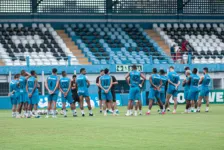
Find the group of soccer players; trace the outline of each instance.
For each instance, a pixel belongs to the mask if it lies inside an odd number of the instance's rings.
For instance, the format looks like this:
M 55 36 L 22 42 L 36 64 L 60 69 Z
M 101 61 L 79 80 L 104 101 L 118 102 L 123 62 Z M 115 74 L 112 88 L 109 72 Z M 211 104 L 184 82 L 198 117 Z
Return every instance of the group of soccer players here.
M 81 110 L 81 114 L 84 118 L 85 114 L 83 105 L 85 100 L 87 104 L 89 112 L 89 116 L 93 116 L 88 89 L 90 82 L 86 76 L 86 70 L 83 68 L 80 69 L 80 74 L 77 76 L 73 74 L 72 79 L 68 78 L 65 70 L 61 74 L 62 78 L 59 78 L 56 67 L 54 68 L 51 75 L 48 76 L 45 83 L 45 86 L 48 92 L 48 105 L 46 119 L 52 114 L 52 118 L 56 118 L 56 107 L 59 91 L 61 92 L 62 108 L 64 117 L 67 117 L 66 106 L 66 102 L 70 103 L 71 110 L 74 117 L 77 117 L 76 106 L 77 101 Z M 39 92 L 38 88 L 40 87 L 38 83 L 36 72 L 32 70 L 29 74 L 23 69 L 20 74 L 16 74 L 10 84 L 10 91 L 9 95 L 11 99 L 12 107 L 12 116 L 15 117 L 20 118 L 22 109 L 24 110 L 24 117 L 29 118 L 33 116 L 32 110 L 34 110 L 34 116 L 39 118 L 37 110 L 39 99 Z M 165 114 L 166 110 L 169 110 L 169 101 L 172 96 L 174 103 L 174 108 L 173 113 L 176 114 L 178 88 L 180 85 L 180 76 L 174 71 L 174 67 L 171 66 L 167 75 L 163 69 L 158 72 L 156 68 L 153 68 L 152 73 L 149 79 L 150 87 L 148 99 L 149 99 L 149 108 L 145 115 L 150 115 L 153 103 L 157 103 L 159 106 L 161 114 Z M 203 69 L 204 76 L 200 78 L 197 74 L 197 69 L 195 68 L 191 71 L 188 66 L 185 70 L 186 80 L 185 78 L 182 84 L 184 87 L 184 95 L 186 102 L 186 113 L 193 112 L 200 112 L 201 103 L 203 98 L 206 102 L 206 112 L 209 112 L 209 102 L 208 98 L 209 90 L 208 86 L 211 80 L 210 76 L 208 74 L 208 68 Z M 115 77 L 109 74 L 109 69 L 106 68 L 105 70 L 101 70 L 100 75 L 96 80 L 96 84 L 99 88 L 98 91 L 100 110 L 101 114 L 103 112 L 105 117 L 109 112 L 116 116 L 119 112 L 116 103 L 116 95 L 114 86 L 118 83 Z M 139 114 L 142 115 L 141 91 L 146 79 L 143 73 L 137 71 L 137 65 L 132 65 L 132 71 L 127 74 L 125 78 L 130 87 L 128 100 L 129 98 L 128 109 L 126 115 L 127 116 L 133 115 L 133 108 L 135 103 L 135 111 L 134 116 L 138 115 L 137 111 L 139 110 Z
M 175 71 L 173 66 L 169 67 L 169 72 L 166 77 L 166 72 L 162 69 L 158 72 L 156 68 L 153 68 L 152 73 L 149 79 L 150 84 L 149 97 L 148 95 L 149 103 L 149 108 L 145 115 L 150 115 L 153 103 L 157 103 L 159 105 L 161 114 L 165 114 L 166 110 L 170 111 L 169 110 L 169 102 L 171 97 L 173 98 L 174 104 L 173 114 L 177 113 L 176 112 L 177 106 L 177 100 L 178 88 L 180 85 L 180 77 Z M 198 71 L 196 67 L 191 72 L 189 67 L 186 67 L 185 70 L 186 80 L 185 78 L 183 82 L 184 90 L 184 97 L 186 101 L 186 108 L 185 113 L 194 112 L 200 112 L 201 103 L 202 103 L 203 98 L 206 102 L 206 112 L 210 111 L 209 110 L 209 84 L 211 80 L 210 76 L 208 74 L 208 68 L 205 67 L 203 70 L 204 75 L 200 78 L 197 74 Z M 126 79 L 129 86 L 130 84 L 128 109 L 126 115 L 127 116 L 133 115 L 132 109 L 135 101 L 135 111 L 134 115 L 138 116 L 137 111 L 139 108 L 139 114 L 142 115 L 141 104 L 141 96 L 140 98 L 141 89 L 146 79 L 144 75 L 138 71 L 136 65 L 132 65 L 132 71 L 126 75 Z M 142 78 L 142 83 L 141 81 Z

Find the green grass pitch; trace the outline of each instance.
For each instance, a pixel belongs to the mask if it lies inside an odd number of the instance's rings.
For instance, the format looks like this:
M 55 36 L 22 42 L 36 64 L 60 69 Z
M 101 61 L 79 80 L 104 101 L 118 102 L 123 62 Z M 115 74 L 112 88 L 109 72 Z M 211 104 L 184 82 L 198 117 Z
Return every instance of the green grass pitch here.
M 64 118 L 59 114 L 57 119 L 50 118 L 46 120 L 44 117 L 37 119 L 33 118 L 29 119 L 19 119 L 11 118 L 11 110 L 0 110 L 0 150 L 72 150 L 224 150 L 224 105 L 211 105 L 209 114 L 204 112 L 204 105 L 201 113 L 182 114 L 184 107 L 183 105 L 178 107 L 178 113 L 176 114 L 167 113 L 166 115 L 161 115 L 157 114 L 157 107 L 153 107 L 152 113 L 149 117 L 144 115 L 136 117 L 133 116 L 125 117 L 126 107 L 119 108 L 121 112 L 119 116 L 114 117 L 110 115 L 106 117 L 99 113 L 99 109 L 94 109 L 94 117 L 87 116 L 84 118 L 80 116 L 80 112 L 78 109 L 79 117 L 75 118 L 71 117 L 71 111 L 68 112 L 68 118 Z M 148 109 L 144 106 L 144 112 Z

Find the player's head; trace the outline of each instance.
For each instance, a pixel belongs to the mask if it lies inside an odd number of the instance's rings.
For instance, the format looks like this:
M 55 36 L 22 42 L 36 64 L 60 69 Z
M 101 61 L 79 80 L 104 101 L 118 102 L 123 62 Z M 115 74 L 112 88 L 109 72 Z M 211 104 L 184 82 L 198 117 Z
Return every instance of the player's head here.
M 174 67 L 172 66 L 170 66 L 169 69 L 170 73 L 172 71 L 174 71 Z
M 76 75 L 75 74 L 72 76 L 73 80 L 77 79 L 76 78 Z
M 67 73 L 66 75 L 66 71 L 62 71 L 62 76 L 65 77 L 66 77 Z
M 203 67 L 203 72 L 204 74 L 208 73 L 208 68 L 206 66 L 204 69 Z
M 19 74 L 15 74 L 14 77 L 14 79 L 18 79 L 19 78 Z
M 109 69 L 107 67 L 104 71 L 105 74 L 109 74 Z
M 137 66 L 135 64 L 133 65 L 132 66 L 132 70 L 137 70 Z
M 86 73 L 86 72 L 85 68 L 81 68 L 80 71 L 81 74 L 85 75 Z
M 23 76 L 27 75 L 26 74 L 26 71 L 25 70 L 21 70 L 21 73 L 19 73 Z
M 53 74 L 57 74 L 57 69 L 55 68 L 53 68 L 52 71 Z
M 104 75 L 104 70 L 102 69 L 101 68 L 100 73 L 101 76 Z
M 186 71 L 191 69 L 189 67 L 185 67 L 184 70 Z
M 192 73 L 191 72 L 190 70 L 186 70 L 186 73 L 185 71 L 186 76 L 188 76 Z
M 193 69 L 192 73 L 195 74 L 197 74 L 197 70 L 198 72 L 197 68 L 193 68 Z
M 33 69 L 30 73 L 32 76 L 36 76 L 36 73 Z
M 164 69 L 162 69 L 158 72 L 160 72 L 160 75 L 165 75 L 165 73 Z
M 155 75 L 157 73 L 157 69 L 155 68 L 153 68 L 152 71 Z

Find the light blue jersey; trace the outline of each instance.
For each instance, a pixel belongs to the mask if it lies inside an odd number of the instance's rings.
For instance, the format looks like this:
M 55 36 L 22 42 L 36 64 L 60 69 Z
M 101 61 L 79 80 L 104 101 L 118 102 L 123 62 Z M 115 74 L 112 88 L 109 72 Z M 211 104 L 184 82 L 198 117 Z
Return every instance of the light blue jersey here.
M 111 82 L 112 77 L 109 75 L 106 74 L 100 77 L 101 85 L 105 90 L 109 89 Z M 103 90 L 101 90 L 102 96 L 101 94 L 102 100 L 112 100 L 112 94 L 110 89 L 108 93 L 104 93 L 106 92 Z
M 67 92 L 71 83 L 71 81 L 68 77 L 64 77 L 60 79 L 59 83 L 61 88 L 63 92 Z M 68 93 L 69 94 L 73 94 L 71 92 L 71 88 Z
M 151 100 L 155 100 L 160 98 L 160 91 L 159 91 L 156 89 L 151 85 L 150 88 L 149 94 L 148 98 Z M 160 75 L 158 74 L 152 74 L 151 77 L 152 83 L 156 86 L 158 87 L 160 85 L 161 81 Z
M 26 92 L 26 83 L 27 81 L 25 77 L 24 76 L 20 76 L 19 82 L 20 84 L 20 91 L 21 93 Z
M 203 82 L 202 80 L 200 95 L 201 97 L 205 97 L 209 96 L 209 85 L 211 81 L 211 79 L 209 75 L 207 74 L 205 74 L 204 77 Z
M 162 85 L 160 89 L 160 93 L 165 93 L 166 92 L 165 89 L 167 84 L 168 78 L 167 76 L 161 75 L 160 76 L 160 77 L 162 81 Z
M 79 96 L 88 97 L 89 95 L 88 90 L 87 79 L 85 75 L 81 74 L 77 77 L 76 81 L 78 88 L 78 94 Z
M 140 82 L 141 74 L 140 72 L 135 70 L 136 71 L 131 71 L 130 74 L 130 85 L 133 87 L 139 87 Z
M 54 91 L 55 87 L 57 86 L 57 82 L 59 78 L 57 75 L 51 75 L 47 77 L 47 83 L 49 90 Z M 58 94 L 59 91 L 58 88 L 57 88 L 54 93 L 54 94 Z
M 36 78 L 33 76 L 32 76 L 27 80 L 28 94 L 31 94 L 33 90 L 34 90 L 34 91 L 31 97 L 29 97 L 29 99 L 28 103 L 34 105 L 34 104 L 38 104 L 39 100 L 39 95 L 37 87 L 35 87 Z
M 19 98 L 20 94 L 19 81 L 17 80 L 11 80 L 10 85 L 10 92 L 14 92 L 13 91 L 15 92 L 10 95 L 11 103 L 13 105 L 17 105 L 18 104 L 20 100 L 19 101 L 20 96 Z
M 168 74 L 168 79 L 175 84 L 177 84 L 180 80 L 180 78 L 178 74 L 174 71 L 170 72 Z M 178 93 L 178 89 L 176 89 L 176 88 L 173 84 L 169 83 L 168 85 L 168 89 L 167 93 L 171 95 L 175 98 L 176 98 Z
M 199 88 L 198 86 L 199 84 L 200 77 L 199 76 L 195 74 L 191 74 L 190 79 L 190 88 L 187 98 L 187 100 L 192 100 L 197 101 L 198 100 Z
M 188 100 L 188 96 L 190 87 L 190 83 L 188 83 L 189 81 L 189 77 L 186 77 L 186 82 L 184 86 L 184 96 L 185 100 Z
M 159 86 L 161 82 L 161 80 L 160 75 L 156 74 L 152 74 L 151 76 L 152 82 L 155 86 Z M 154 88 L 152 85 L 149 87 Z

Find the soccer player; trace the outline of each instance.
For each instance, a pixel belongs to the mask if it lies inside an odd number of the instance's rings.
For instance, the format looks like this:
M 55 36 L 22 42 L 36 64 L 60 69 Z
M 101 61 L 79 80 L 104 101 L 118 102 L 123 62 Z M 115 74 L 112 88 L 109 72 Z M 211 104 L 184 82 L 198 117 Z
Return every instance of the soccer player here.
M 117 78 L 116 80 L 115 76 L 111 75 L 112 81 L 113 82 L 112 85 L 111 89 L 112 97 L 113 104 L 112 105 L 113 108 L 111 109 L 114 109 L 117 115 L 118 113 L 119 115 L 119 111 L 117 107 L 116 98 L 115 87 L 118 83 Z
M 197 74 L 197 68 L 194 68 L 192 72 L 192 73 L 189 78 L 190 88 L 187 99 L 191 101 L 191 112 L 196 112 L 196 110 L 194 110 L 195 104 L 197 103 L 199 91 L 199 86 L 198 88 L 200 78 Z
M 182 85 L 184 88 L 184 97 L 186 101 L 186 106 L 185 113 L 189 113 L 190 111 L 191 103 L 189 99 L 188 98 L 189 91 L 190 87 L 189 80 L 191 74 L 191 70 L 190 72 L 189 68 L 185 68 L 185 71 L 186 79 L 183 80 Z
M 84 97 L 88 106 L 89 112 L 89 116 L 93 116 L 92 110 L 90 102 L 89 91 L 88 93 L 88 88 L 90 85 L 90 83 L 86 76 L 86 72 L 85 68 L 81 68 L 80 71 L 80 75 L 77 77 L 76 82 L 78 86 L 78 92 L 80 103 L 80 107 L 83 118 L 85 116 L 83 102 L 84 104 Z
M 11 79 L 10 86 L 10 92 L 9 94 L 12 106 L 12 116 L 13 118 L 18 117 L 19 119 L 19 109 L 17 109 L 17 104 L 19 103 L 20 95 L 20 89 L 19 78 L 19 74 L 15 74 L 17 75 L 14 75 L 14 79 L 12 81 Z
M 100 77 L 104 75 L 104 70 L 100 70 L 100 74 L 96 79 L 96 84 L 98 87 L 98 97 L 100 109 L 100 113 L 102 113 L 102 104 L 101 91 L 100 84 L 99 86 L 99 81 Z
M 162 85 L 162 81 L 159 74 L 157 74 L 157 69 L 155 68 L 153 68 L 152 73 L 154 73 L 150 76 L 149 80 L 151 87 L 150 85 L 149 97 L 148 95 L 149 101 L 149 108 L 147 112 L 146 111 L 146 115 L 150 115 L 152 106 L 153 105 L 153 101 L 155 101 L 155 99 L 156 99 L 160 108 L 161 113 L 164 114 L 165 110 L 164 108 L 163 110 L 163 105 L 160 99 L 160 89 Z
M 166 95 L 166 91 L 168 83 L 168 77 L 164 74 L 166 74 L 164 70 L 162 68 L 160 71 L 160 77 L 162 81 L 162 85 L 160 89 L 160 99 L 163 104 L 163 109 L 165 110 Z
M 131 112 L 131 108 L 133 101 L 137 101 L 136 104 L 135 116 L 137 116 L 137 109 L 139 105 L 139 102 L 141 98 L 140 93 L 140 89 L 144 83 L 145 79 L 146 79 L 144 75 L 138 71 L 137 70 L 137 66 L 135 65 L 132 66 L 132 70 L 131 72 L 127 74 L 125 78 L 130 87 L 129 94 L 128 100 L 129 99 L 128 105 L 128 109 L 126 115 L 127 116 L 131 116 L 129 115 L 133 112 Z M 141 84 L 140 82 L 142 77 L 143 80 Z M 130 79 L 130 84 L 129 81 L 129 77 Z
M 54 68 L 52 70 L 52 75 L 48 76 L 46 82 L 45 81 L 45 86 L 48 91 L 49 94 L 48 99 L 48 109 L 47 113 L 46 118 L 49 118 L 49 116 L 52 105 L 53 103 L 53 109 L 52 118 L 56 118 L 56 104 L 58 97 L 59 89 L 58 91 L 59 81 L 59 77 L 57 75 L 57 70 L 58 69 Z
M 201 102 L 202 104 L 202 100 L 203 98 L 206 102 L 206 108 L 205 112 L 209 112 L 209 84 L 211 80 L 210 76 L 208 74 L 208 69 L 206 66 L 204 69 L 203 67 L 203 72 L 204 76 L 201 77 L 199 83 L 200 85 L 201 83 L 200 97 L 199 95 L 198 105 L 197 112 L 200 112 Z
M 76 102 L 80 103 L 78 102 L 80 102 L 78 94 L 78 89 L 77 91 L 78 87 L 77 89 L 76 79 L 76 75 L 73 75 L 71 85 L 72 85 L 71 89 L 72 91 L 72 95 L 74 102 L 73 100 L 74 106 L 74 111 L 76 113 L 72 116 L 76 117 L 77 116 L 76 107 Z
M 36 76 L 36 73 L 33 69 L 31 72 L 31 76 L 27 81 L 26 89 L 28 94 L 29 99 L 28 104 L 29 104 L 28 107 L 28 111 L 27 118 L 30 118 L 32 115 L 32 106 L 34 109 L 34 113 L 36 118 L 37 118 L 41 117 L 39 116 L 37 110 L 39 99 L 39 93 L 37 88 L 37 84 L 38 84 L 37 80 L 35 76 Z
M 113 111 L 113 115 L 117 114 L 116 113 L 113 108 L 112 105 L 112 97 L 111 88 L 113 84 L 112 78 L 109 74 L 109 69 L 106 68 L 104 71 L 104 75 L 100 77 L 99 82 L 99 86 L 101 89 L 101 93 L 103 104 L 104 116 L 107 116 L 106 106 L 108 102 L 108 107 L 111 108 L 112 106 Z
M 174 108 L 173 113 L 174 115 L 176 113 L 177 103 L 178 86 L 180 85 L 180 78 L 178 74 L 174 71 L 174 67 L 172 66 L 169 67 L 168 80 L 168 87 L 166 99 L 166 106 L 165 104 L 166 108 L 167 108 L 169 101 L 172 95 L 173 96 L 174 104 Z
M 20 111 L 19 110 L 20 115 L 22 110 L 22 105 L 24 108 L 24 117 L 28 116 L 27 115 L 28 107 L 28 94 L 26 90 L 27 79 L 31 76 L 31 75 L 24 70 L 22 70 L 21 73 L 19 80 L 20 86 L 20 103 L 18 107 Z
M 61 99 L 62 97 L 62 103 L 63 113 L 64 117 L 67 117 L 66 106 L 66 105 L 67 100 L 70 104 L 71 109 L 73 114 L 73 116 L 77 116 L 74 110 L 74 106 L 72 94 L 71 89 L 71 81 L 67 76 L 66 72 L 64 71 L 62 71 L 62 77 L 59 81 L 59 88 L 62 94 Z

